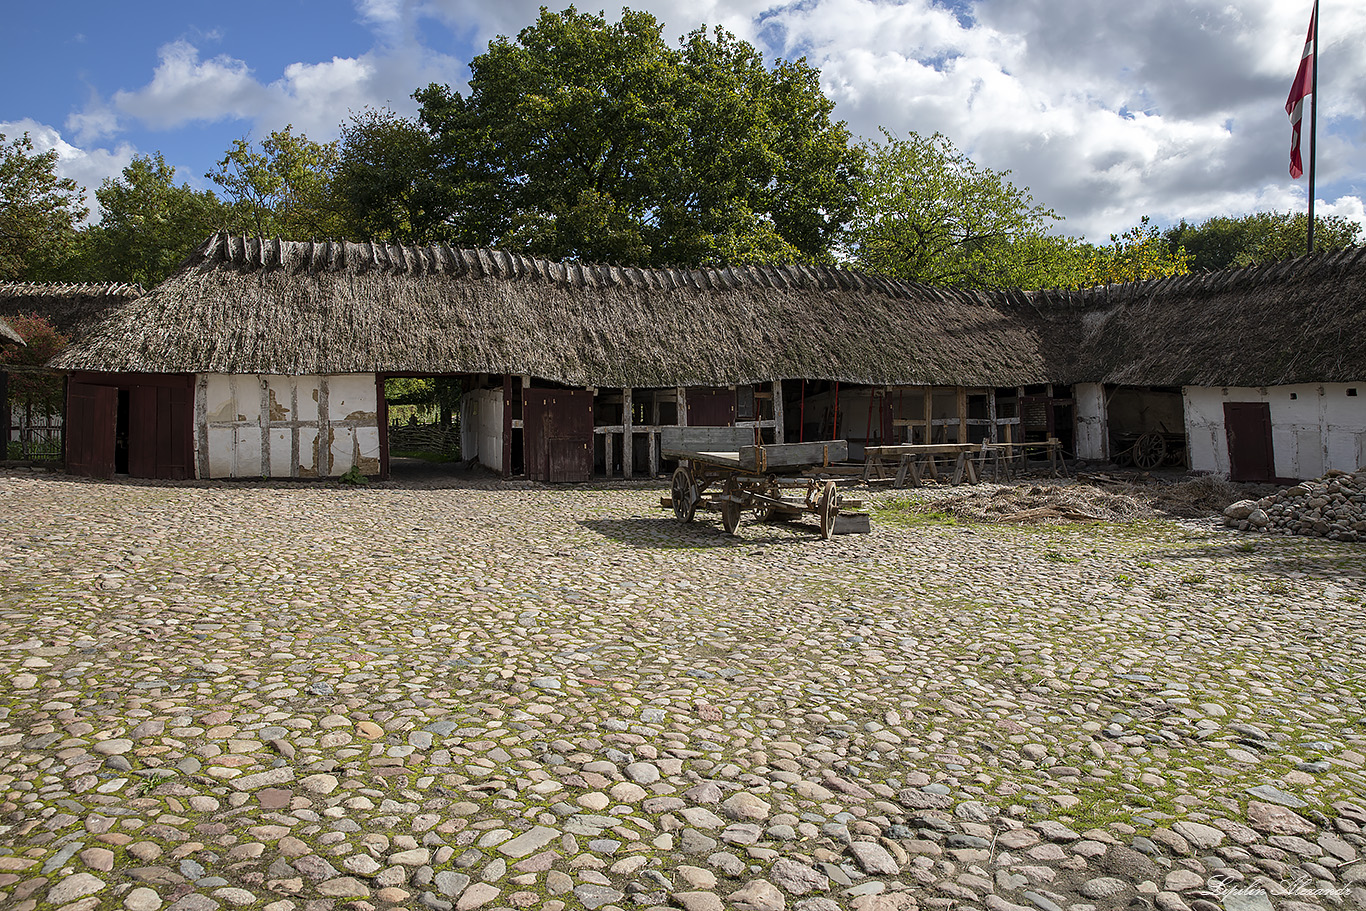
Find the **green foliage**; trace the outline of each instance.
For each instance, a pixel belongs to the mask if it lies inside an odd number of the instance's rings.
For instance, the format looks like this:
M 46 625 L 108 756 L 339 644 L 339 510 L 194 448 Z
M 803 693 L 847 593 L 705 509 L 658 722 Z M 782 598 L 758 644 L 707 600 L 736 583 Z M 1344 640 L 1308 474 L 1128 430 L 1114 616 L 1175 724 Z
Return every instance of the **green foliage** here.
M 20 314 L 6 320 L 25 341 L 25 346 L 8 345 L 0 347 L 0 366 L 41 367 L 58 354 L 69 344 L 69 338 L 54 329 L 46 319 L 36 315 Z M 49 412 L 61 410 L 64 388 L 62 379 L 53 373 L 18 371 L 9 373 L 8 394 L 11 400 L 24 406 Z
M 349 238 L 418 245 L 444 238 L 446 213 L 456 210 L 460 201 L 434 172 L 437 148 L 433 137 L 420 124 L 387 110 L 366 109 L 343 127 L 331 191 Z
M 862 268 L 912 281 L 979 288 L 1038 288 L 1069 283 L 1057 272 L 1059 263 L 1070 266 L 1074 242 L 1046 234 L 1047 225 L 1060 217 L 1053 211 L 1035 203 L 1027 188 L 1017 188 L 1007 179 L 1010 172 L 981 167 L 957 150 L 945 135 L 922 136 L 914 131 L 902 140 L 883 130 L 884 142 L 865 144 L 869 171 L 846 236 L 853 258 Z
M 358 465 L 354 465 L 337 479 L 342 483 L 354 486 L 365 486 L 369 484 L 369 478 L 363 473 Z
M 247 138 L 235 140 L 214 171 L 204 175 L 222 187 L 227 201 L 231 229 L 255 235 L 297 240 L 333 238 L 342 236 L 343 223 L 333 197 L 331 186 L 338 159 L 338 142 L 320 144 L 292 131 L 292 124 L 273 132 L 258 146 Z
M 470 91 L 465 97 L 440 84 L 417 92 L 423 125 L 437 138 L 440 174 L 450 191 L 447 229 L 454 239 L 552 257 L 653 265 L 753 260 L 827 260 L 834 233 L 852 207 L 859 157 L 843 124 L 829 121 L 833 105 L 820 91 L 817 72 L 801 60 L 767 67 L 755 48 L 721 30 L 692 32 L 676 50 L 661 40 L 661 26 L 650 14 L 626 10 L 617 24 L 570 8 L 558 14 L 546 11 L 514 40 L 499 38 L 471 63 Z
M 96 193 L 103 214 L 100 223 L 83 232 L 83 270 L 90 280 L 136 282 L 151 287 L 166 278 L 207 236 L 223 224 L 226 214 L 223 204 L 212 191 L 196 191 L 185 184 L 175 185 L 173 169 L 159 152 L 152 156 L 136 156 L 117 178 L 106 179 Z
M 1153 280 L 1189 273 L 1189 258 L 1182 248 L 1172 249 L 1157 228 L 1150 224 L 1148 216 L 1142 216 L 1140 224 L 1119 235 L 1111 235 L 1111 243 L 1108 247 L 1090 248 L 1078 274 L 1076 284 L 1082 286 Z
M 6 143 L 4 134 L 0 133 L 0 279 L 44 281 L 62 277 L 62 270 L 73 251 L 77 225 L 87 214 L 81 189 L 73 179 L 57 177 L 58 153 L 54 150 L 36 154 L 28 133 Z
M 1307 247 L 1308 213 L 1290 213 L 1264 212 L 1238 217 L 1213 217 L 1195 226 L 1183 221 L 1167 230 L 1163 236 L 1170 249 L 1184 248 L 1190 256 L 1190 269 L 1197 272 L 1266 263 L 1304 254 Z M 1358 244 L 1362 226 L 1341 216 L 1320 216 L 1315 218 L 1315 252 L 1334 252 Z

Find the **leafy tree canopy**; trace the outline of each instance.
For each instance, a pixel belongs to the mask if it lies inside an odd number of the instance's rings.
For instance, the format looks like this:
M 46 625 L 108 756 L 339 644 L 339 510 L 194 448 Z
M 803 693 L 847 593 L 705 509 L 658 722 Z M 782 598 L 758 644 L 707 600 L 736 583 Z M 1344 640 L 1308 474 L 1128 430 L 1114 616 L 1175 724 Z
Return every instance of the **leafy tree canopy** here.
M 1308 213 L 1263 212 L 1239 217 L 1214 217 L 1194 226 L 1184 220 L 1167 230 L 1163 235 L 1171 250 L 1182 246 L 1190 255 L 1192 271 L 1205 271 L 1266 263 L 1304 254 L 1307 248 Z M 1317 216 L 1315 220 L 1315 252 L 1342 250 L 1359 242 L 1362 226 L 1341 216 Z
M 69 343 L 69 338 L 53 328 L 47 320 L 34 314 L 19 314 L 6 320 L 25 341 L 25 346 L 0 346 L 0 366 L 41 367 L 63 350 Z M 49 372 L 23 370 L 9 373 L 8 394 L 11 400 L 32 408 L 54 411 L 61 407 L 64 385 L 61 378 Z
M 273 236 L 295 240 L 307 240 L 341 237 L 343 225 L 332 197 L 331 186 L 338 155 L 338 142 L 320 144 L 292 131 L 292 124 L 273 132 L 258 145 L 247 138 L 235 140 L 214 171 L 204 175 L 222 187 L 227 202 L 231 229 L 266 237 Z
M 438 141 L 439 171 L 450 191 L 448 232 L 456 241 L 496 245 L 544 256 L 654 265 L 750 260 L 827 260 L 834 235 L 852 208 L 860 157 L 843 124 L 829 120 L 833 105 L 818 88 L 818 73 L 802 60 L 767 66 L 755 48 L 721 30 L 692 32 L 676 50 L 662 41 L 660 24 L 650 14 L 626 10 L 616 24 L 571 8 L 559 13 L 546 12 L 514 40 L 498 38 L 473 63 L 468 96 L 436 84 L 418 92 L 422 123 Z
M 0 280 L 51 280 L 59 277 L 65 262 L 71 254 L 78 224 L 87 214 L 82 189 L 71 178 L 60 178 L 55 171 L 59 153 L 53 150 L 37 154 L 29 134 L 6 142 L 4 134 L 0 134 Z
M 82 246 L 82 270 L 89 280 L 135 282 L 151 287 L 166 278 L 207 236 L 224 224 L 227 214 L 224 205 L 212 191 L 196 191 L 187 185 L 174 183 L 174 170 L 159 152 L 153 155 L 135 157 L 117 178 L 105 179 L 96 193 L 102 213 L 101 222 L 85 231 Z
M 366 109 L 343 126 L 332 189 L 348 238 L 408 244 L 430 242 L 444 237 L 446 219 L 457 207 L 458 200 L 434 171 L 437 150 L 433 137 L 420 124 L 387 110 Z
M 1048 224 L 1061 219 L 1054 211 L 1035 203 L 1027 188 L 1015 187 L 1008 179 L 1010 171 L 995 171 L 974 163 L 939 132 L 928 137 L 912 132 L 904 140 L 883 130 L 884 142 L 865 144 L 869 171 L 846 236 L 854 261 L 862 268 L 912 281 L 978 288 L 1032 288 L 1068 284 L 1074 253 L 1072 241 L 1047 234 Z

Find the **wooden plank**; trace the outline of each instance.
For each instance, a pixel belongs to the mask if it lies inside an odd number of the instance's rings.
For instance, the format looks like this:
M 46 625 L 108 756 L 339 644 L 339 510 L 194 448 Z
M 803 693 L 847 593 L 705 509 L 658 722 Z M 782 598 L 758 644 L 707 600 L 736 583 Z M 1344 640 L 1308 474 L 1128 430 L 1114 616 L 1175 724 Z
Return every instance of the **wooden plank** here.
M 778 444 L 771 444 L 763 447 L 743 446 L 738 450 L 741 464 L 748 468 L 763 471 L 811 465 L 824 466 L 848 460 L 848 443 L 844 440 L 821 441 Z
M 754 428 L 687 426 L 671 426 L 661 428 L 661 448 L 667 452 L 738 452 L 742 446 L 753 446 Z

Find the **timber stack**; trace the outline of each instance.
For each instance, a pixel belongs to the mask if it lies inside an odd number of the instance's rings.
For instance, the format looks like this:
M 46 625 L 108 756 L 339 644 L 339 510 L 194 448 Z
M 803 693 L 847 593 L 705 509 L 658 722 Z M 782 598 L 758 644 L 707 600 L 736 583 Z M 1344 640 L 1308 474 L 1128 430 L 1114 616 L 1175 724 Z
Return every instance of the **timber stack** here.
M 1272 495 L 1255 500 L 1247 499 L 1232 503 L 1224 512 L 1226 525 L 1247 531 L 1318 536 L 1349 542 L 1366 541 L 1366 466 L 1353 473 L 1330 471 L 1321 479 L 1302 482 Z

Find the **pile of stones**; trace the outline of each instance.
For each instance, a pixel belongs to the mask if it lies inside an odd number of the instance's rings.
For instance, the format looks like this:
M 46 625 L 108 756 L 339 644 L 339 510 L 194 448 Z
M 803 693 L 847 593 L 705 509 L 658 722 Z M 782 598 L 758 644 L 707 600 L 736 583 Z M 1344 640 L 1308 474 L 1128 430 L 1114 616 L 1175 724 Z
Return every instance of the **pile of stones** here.
M 1335 540 L 1351 542 L 1366 540 L 1366 466 L 1353 473 L 1332 470 L 1318 480 L 1304 481 L 1270 496 L 1255 500 L 1246 499 L 1233 503 L 1224 510 L 1225 524 L 1243 531 L 1253 530 L 1271 533 L 1320 536 Z

